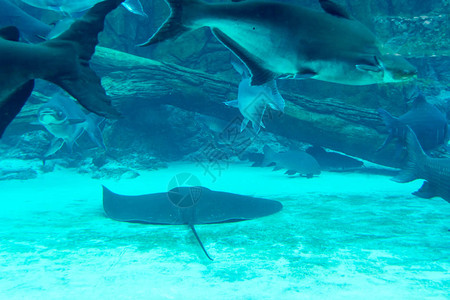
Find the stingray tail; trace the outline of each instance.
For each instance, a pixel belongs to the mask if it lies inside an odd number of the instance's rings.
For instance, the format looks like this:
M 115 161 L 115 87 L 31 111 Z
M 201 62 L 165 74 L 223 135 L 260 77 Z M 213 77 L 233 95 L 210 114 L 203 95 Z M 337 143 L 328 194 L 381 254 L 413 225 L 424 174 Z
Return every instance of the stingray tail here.
M 168 18 L 152 37 L 146 42 L 139 46 L 147 46 L 161 42 L 170 39 L 174 39 L 180 36 L 184 33 L 192 30 L 195 28 L 190 28 L 189 26 L 196 17 L 194 16 L 196 15 L 200 16 L 205 14 L 200 11 L 201 7 L 205 6 L 206 4 L 198 0 L 165 0 L 168 5 L 170 9 L 170 14 Z
M 56 38 L 43 43 L 42 45 L 58 51 L 59 55 L 54 58 L 64 64 L 66 64 L 68 71 L 61 74 L 61 72 L 55 72 L 44 79 L 48 80 L 60 86 L 76 99 L 88 110 L 97 114 L 107 117 L 117 117 L 119 114 L 112 106 L 110 98 L 106 95 L 105 91 L 101 85 L 100 79 L 90 67 L 89 63 L 92 56 L 98 43 L 98 34 L 104 29 L 104 21 L 107 14 L 119 6 L 125 0 L 106 0 L 95 5 L 80 19 L 74 22 L 71 27 Z M 71 55 L 75 51 L 74 60 Z
M 420 144 L 415 134 L 409 126 L 407 128 L 406 143 L 407 141 L 407 150 L 408 154 L 406 167 L 396 176 L 392 178 L 392 180 L 400 183 L 404 183 L 412 181 L 416 179 L 420 178 L 420 174 L 423 170 L 423 166 L 427 157 Z
M 213 260 L 209 255 L 204 247 L 204 246 L 197 233 L 195 228 L 193 224 L 189 224 L 189 226 L 194 234 L 203 251 L 209 260 L 210 259 L 212 262 Z

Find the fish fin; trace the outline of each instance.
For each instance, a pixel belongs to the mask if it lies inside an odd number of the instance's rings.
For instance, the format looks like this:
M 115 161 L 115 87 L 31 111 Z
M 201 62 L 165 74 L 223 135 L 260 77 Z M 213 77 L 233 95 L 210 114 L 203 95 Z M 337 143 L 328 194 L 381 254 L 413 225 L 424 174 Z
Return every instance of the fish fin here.
M 277 171 L 283 169 L 281 166 L 275 166 L 272 171 Z
M 3 101 L 0 104 L 0 138 L 1 138 L 8 125 L 9 125 L 20 111 L 33 91 L 34 85 L 34 80 L 30 80 L 21 86 L 13 93 Z
M 132 13 L 138 15 L 148 18 L 148 16 L 144 11 L 143 7 L 140 1 L 138 0 L 126 0 L 126 1 L 122 3 L 122 6 Z
M 410 127 L 408 125 L 406 138 L 407 146 L 407 163 L 405 168 L 396 176 L 392 178 L 392 180 L 400 183 L 404 183 L 412 181 L 419 178 L 418 174 L 419 174 L 422 169 L 422 166 L 427 156 L 423 150 L 416 136 Z
M 279 92 L 276 81 L 274 80 L 273 80 L 269 82 L 268 81 L 267 86 L 270 88 L 272 92 L 272 98 L 270 102 L 268 103 L 271 108 L 275 110 L 277 110 L 284 113 L 285 104 L 285 100 L 284 99 Z
M 268 145 L 264 145 L 263 150 L 264 157 L 262 162 L 261 165 L 264 166 L 268 166 L 273 162 L 273 158 L 275 154 L 275 153 Z
M 49 148 L 44 155 L 44 159 L 54 154 L 61 149 L 64 144 L 64 140 L 60 138 L 56 138 L 55 136 L 51 142 L 51 144 Z
M 263 122 L 262 124 L 262 120 L 259 124 L 256 122 L 252 122 L 252 127 L 256 134 L 260 133 L 259 132 L 261 127 L 265 128 Z
M 434 198 L 432 197 L 438 196 L 434 190 L 433 186 L 427 181 L 425 181 L 422 186 L 418 191 L 411 193 L 416 196 L 427 199 Z
M 238 100 L 231 100 L 233 101 L 228 101 L 223 103 L 228 106 L 237 108 L 239 103 L 238 104 Z
M 148 41 L 138 46 L 145 47 L 170 39 L 175 39 L 181 35 L 186 32 L 191 31 L 191 29 L 183 25 L 184 18 L 184 11 L 187 5 L 192 5 L 202 3 L 200 1 L 192 0 L 164 0 L 168 5 L 170 10 L 170 14 L 166 21 L 162 24 L 160 28 L 152 35 Z
M 293 170 L 287 170 L 285 173 L 285 174 L 290 175 L 294 175 L 298 172 L 297 171 Z
M 86 128 L 85 129 L 90 138 L 97 146 L 106 150 L 106 148 L 102 134 L 102 132 L 99 126 L 104 120 L 104 118 L 102 118 L 94 114 L 89 114 L 87 117 L 91 119 L 88 123 Z
M 319 0 L 321 6 L 324 11 L 329 14 L 338 17 L 349 19 L 353 19 L 347 11 L 346 8 L 339 4 L 329 0 Z
M 390 133 L 387 137 L 383 143 L 380 147 L 376 149 L 376 152 L 378 152 L 384 149 L 390 142 L 393 138 L 393 135 Z
M 271 71 L 263 68 L 253 59 L 251 54 L 247 50 L 243 48 L 234 41 L 224 33 L 220 30 L 216 28 L 212 28 L 212 32 L 219 41 L 239 58 L 246 66 L 250 71 L 252 75 L 251 78 L 251 85 L 261 85 L 265 83 L 275 79 L 278 75 Z
M 249 119 L 245 118 L 244 119 L 241 124 L 240 131 L 241 132 L 245 131 L 244 130 L 247 126 L 249 122 Z
M 80 19 L 74 22 L 70 28 L 57 37 L 41 44 L 50 48 L 62 50 L 64 56 L 66 48 L 74 48 L 76 52 L 77 58 L 72 70 L 65 76 L 56 75 L 50 78 L 43 78 L 58 85 L 68 92 L 73 97 L 78 100 L 80 104 L 90 111 L 106 117 L 118 117 L 119 113 L 114 109 L 111 103 L 111 99 L 106 95 L 105 91 L 101 85 L 100 79 L 89 66 L 89 62 L 95 51 L 95 48 L 98 43 L 98 34 L 104 29 L 104 21 L 107 14 L 123 2 L 123 0 L 107 0 L 96 4 Z
M 20 35 L 20 33 L 17 27 L 13 26 L 7 26 L 9 27 L 4 27 L 0 29 L 0 38 L 10 41 L 19 41 Z
M 201 247 L 203 251 L 209 260 L 210 259 L 212 262 L 213 260 L 209 255 L 204 247 L 204 246 L 197 233 L 195 228 L 193 224 L 189 224 L 189 226 L 191 229 L 198 242 Z
M 239 73 L 242 77 L 243 79 L 247 79 L 250 78 L 250 74 L 249 71 L 243 63 L 237 60 L 233 59 L 231 62 L 232 65 L 235 71 Z
M 383 109 L 379 108 L 377 111 L 380 116 L 388 129 L 397 125 L 396 123 L 400 123 L 399 122 L 398 118 L 393 117 L 390 113 Z

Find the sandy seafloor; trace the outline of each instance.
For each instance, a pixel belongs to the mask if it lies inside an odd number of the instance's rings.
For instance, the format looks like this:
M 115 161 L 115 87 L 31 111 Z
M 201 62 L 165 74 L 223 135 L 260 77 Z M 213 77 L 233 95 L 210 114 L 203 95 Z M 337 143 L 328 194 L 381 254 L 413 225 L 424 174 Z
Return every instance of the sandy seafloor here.
M 324 299 L 450 299 L 450 204 L 439 198 L 428 200 L 418 198 L 409 194 L 421 185 L 420 181 L 399 185 L 383 175 L 323 172 L 318 178 L 292 178 L 267 168 L 252 168 L 247 164 L 229 165 L 214 182 L 199 166 L 179 163 L 162 170 L 143 172 L 135 179 L 97 180 L 70 170 L 59 169 L 26 181 L 14 180 L 0 181 L 0 299 Z M 208 188 L 278 200 L 285 206 L 280 213 L 260 219 L 235 223 L 195 226 L 214 262 L 207 259 L 187 226 L 147 225 L 117 222 L 105 217 L 102 207 L 101 184 L 118 193 L 135 194 L 166 191 L 169 180 L 180 172 L 193 172 Z

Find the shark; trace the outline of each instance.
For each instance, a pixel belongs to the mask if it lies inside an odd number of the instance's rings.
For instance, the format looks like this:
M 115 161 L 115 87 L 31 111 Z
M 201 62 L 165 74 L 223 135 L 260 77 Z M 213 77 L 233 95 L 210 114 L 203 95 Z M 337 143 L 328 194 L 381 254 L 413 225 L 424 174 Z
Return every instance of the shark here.
M 422 148 L 426 151 L 431 150 L 447 142 L 448 138 L 448 127 L 446 115 L 433 105 L 427 102 L 425 97 L 421 92 L 413 100 L 412 108 L 406 113 L 397 118 L 393 116 L 383 109 L 378 109 L 378 112 L 386 126 L 388 130 L 389 134 L 385 141 L 377 150 L 378 151 L 383 149 L 395 138 L 399 140 L 399 146 L 404 145 L 408 126 L 413 130 L 419 141 Z
M 166 192 L 133 196 L 116 194 L 103 185 L 103 207 L 106 214 L 111 219 L 124 222 L 130 222 L 148 224 L 179 225 L 188 225 L 194 234 L 197 240 L 208 259 L 213 260 L 207 252 L 196 231 L 195 224 L 212 224 L 243 221 L 259 218 L 271 215 L 281 211 L 283 205 L 277 201 L 225 192 L 211 190 L 205 187 L 199 186 L 182 186 L 173 188 Z
M 42 105 L 38 110 L 38 122 L 44 126 L 54 137 L 49 148 L 43 157 L 54 155 L 65 143 L 72 153 L 73 145 L 85 131 L 92 141 L 100 148 L 106 149 L 99 125 L 105 119 L 92 113 L 87 114 L 83 112 L 80 106 L 67 96 L 58 93 L 52 97 L 50 101 Z
M 19 0 L 31 6 L 39 8 L 63 12 L 69 15 L 73 13 L 85 11 L 101 1 L 102 0 L 38 0 Z M 141 2 L 138 0 L 127 0 L 121 4 L 129 11 L 135 14 L 147 17 L 147 15 L 144 11 Z
M 294 4 L 262 1 L 249 1 L 211 4 L 196 0 L 165 0 L 170 8 L 170 14 L 168 18 L 151 38 L 140 46 L 148 46 L 179 37 L 185 33 L 203 27 L 209 27 L 217 39 L 243 62 L 251 72 L 251 85 L 261 85 L 275 79 L 312 79 L 348 85 L 366 85 L 380 83 L 401 82 L 415 78 L 417 69 L 401 56 L 384 48 L 368 28 L 349 15 L 343 7 L 331 1 L 319 1 L 323 11 L 311 9 Z
M 40 21 L 7 0 L 0 0 L 0 28 L 8 26 L 15 26 L 18 28 L 22 35 L 21 37 L 28 42 L 42 42 L 44 37 L 46 37 L 52 30 L 52 26 Z
M 103 29 L 105 16 L 123 2 L 123 0 L 109 0 L 98 3 L 93 7 L 80 19 L 73 23 L 69 29 L 54 39 L 37 44 L 28 44 L 19 42 L 19 29 L 11 26 L 0 29 L 0 138 L 5 130 L 19 112 L 34 89 L 34 79 L 44 79 L 59 86 L 67 92 L 88 110 L 104 117 L 118 117 L 119 113 L 115 109 L 101 84 L 100 79 L 88 65 L 98 43 L 98 35 Z
M 232 61 L 233 68 L 242 75 L 242 79 L 238 87 L 238 98 L 239 99 L 225 102 L 227 106 L 238 108 L 244 118 L 241 124 L 240 132 L 242 132 L 247 126 L 250 121 L 252 124 L 253 130 L 257 133 L 259 133 L 261 127 L 265 128 L 262 119 L 268 104 L 273 109 L 284 113 L 285 101 L 280 94 L 277 87 L 276 81 L 272 80 L 262 85 L 256 86 L 252 86 L 250 80 L 250 73 L 244 68 L 246 67 Z
M 401 183 L 406 183 L 418 179 L 424 179 L 425 181 L 420 189 L 412 194 L 419 197 L 428 199 L 434 197 L 440 197 L 450 203 L 450 158 L 431 158 L 425 153 L 418 140 L 413 130 L 408 126 L 406 130 L 406 138 L 408 157 L 407 163 L 404 169 L 396 176 L 392 178 L 393 181 Z

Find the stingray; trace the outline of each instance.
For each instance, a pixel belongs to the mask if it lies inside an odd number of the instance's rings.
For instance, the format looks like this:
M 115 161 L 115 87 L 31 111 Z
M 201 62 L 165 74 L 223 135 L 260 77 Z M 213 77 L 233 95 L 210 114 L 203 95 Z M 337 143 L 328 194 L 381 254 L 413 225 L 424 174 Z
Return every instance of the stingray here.
M 274 214 L 278 212 L 282 209 L 282 204 L 277 201 L 225 192 L 214 191 L 204 187 L 199 186 L 189 187 L 177 187 L 172 189 L 168 192 L 157 193 L 134 196 L 122 195 L 116 194 L 103 186 L 103 205 L 106 215 L 110 218 L 118 221 L 149 224 L 172 225 L 188 225 L 191 229 L 206 256 L 211 260 L 213 260 L 208 254 L 195 229 L 194 225 L 199 224 L 210 224 L 234 222 L 254 219 Z

